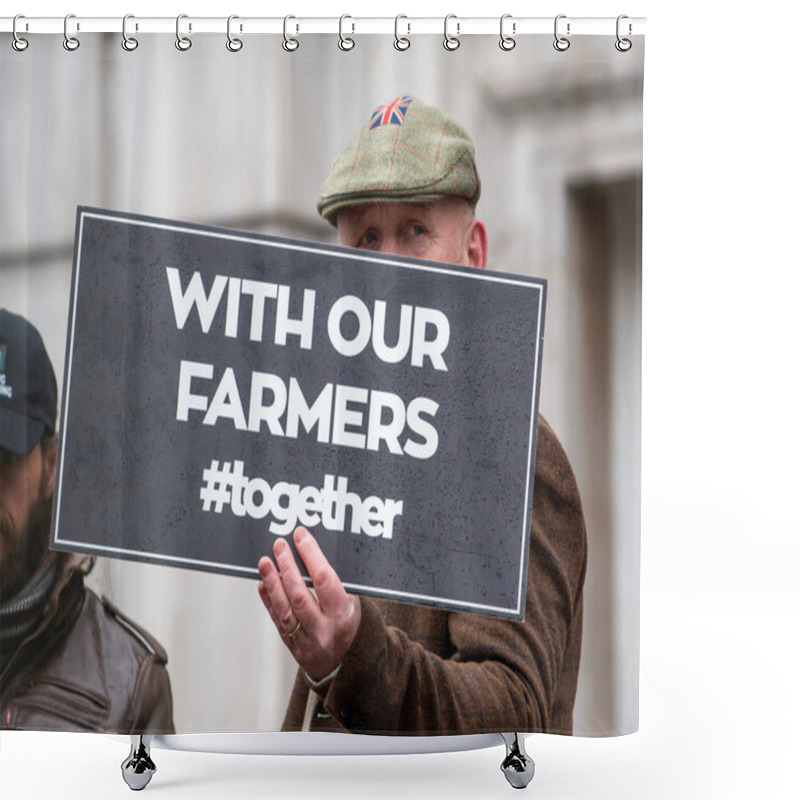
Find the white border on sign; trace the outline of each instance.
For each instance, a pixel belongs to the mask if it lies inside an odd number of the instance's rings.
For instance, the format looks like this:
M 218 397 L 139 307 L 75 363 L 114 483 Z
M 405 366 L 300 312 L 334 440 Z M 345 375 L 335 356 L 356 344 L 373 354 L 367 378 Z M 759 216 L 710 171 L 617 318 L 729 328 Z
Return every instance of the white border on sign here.
M 59 454 L 58 489 L 54 513 L 53 542 L 107 555 L 176 566 L 210 568 L 223 567 L 225 572 L 257 577 L 258 569 L 182 557 L 149 553 L 64 539 L 58 537 L 65 447 L 68 424 L 74 338 L 79 288 L 83 225 L 86 218 L 246 243 L 393 266 L 406 269 L 516 286 L 538 291 L 538 309 L 531 407 L 520 557 L 520 567 L 515 615 L 520 615 L 523 584 L 529 563 L 524 549 L 530 523 L 527 512 L 532 484 L 531 479 L 532 460 L 535 449 L 534 432 L 537 421 L 536 406 L 540 351 L 539 341 L 542 335 L 544 293 L 542 284 L 477 269 L 469 272 L 439 267 L 434 264 L 411 263 L 365 255 L 358 252 L 348 252 L 297 244 L 290 241 L 276 240 L 260 235 L 205 229 L 170 221 L 159 222 L 134 215 L 106 213 L 80 208 L 74 267 L 74 280 L 69 341 L 65 367 L 64 408 Z M 482 611 L 508 617 L 512 609 L 350 583 L 343 583 L 344 588 L 381 596 L 437 604 L 443 603 L 470 611 Z

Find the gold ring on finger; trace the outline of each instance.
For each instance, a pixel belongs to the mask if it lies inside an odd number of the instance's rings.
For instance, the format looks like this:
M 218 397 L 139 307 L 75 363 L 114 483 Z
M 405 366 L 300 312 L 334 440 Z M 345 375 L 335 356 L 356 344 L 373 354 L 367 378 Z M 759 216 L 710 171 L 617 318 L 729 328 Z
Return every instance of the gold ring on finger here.
M 287 635 L 287 638 L 294 642 L 299 635 L 302 629 L 300 622 L 299 621 L 297 625 L 292 632 Z

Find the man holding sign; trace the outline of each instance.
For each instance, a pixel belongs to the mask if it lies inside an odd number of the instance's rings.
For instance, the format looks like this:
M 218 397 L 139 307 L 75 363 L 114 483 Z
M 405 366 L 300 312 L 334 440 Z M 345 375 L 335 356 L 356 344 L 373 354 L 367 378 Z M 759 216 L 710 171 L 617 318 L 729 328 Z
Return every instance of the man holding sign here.
M 586 535 L 578 489 L 568 459 L 549 425 L 539 417 L 525 617 L 522 622 L 348 595 L 311 533 L 299 526 L 293 541 L 313 583 L 313 593 L 307 587 L 287 541 L 276 539 L 273 560 L 265 555 L 259 562 L 259 594 L 279 633 L 300 667 L 284 722 L 284 729 L 429 734 L 544 731 L 570 734 L 581 647 L 582 595 L 586 566 Z M 462 127 L 436 109 L 406 95 L 376 110 L 339 155 L 317 198 L 319 213 L 337 227 L 339 244 L 371 251 L 482 268 L 487 262 L 487 232 L 473 213 L 481 191 L 472 142 Z M 448 536 L 447 519 L 436 519 L 430 536 Z M 497 563 L 502 565 L 505 553 L 497 552 Z

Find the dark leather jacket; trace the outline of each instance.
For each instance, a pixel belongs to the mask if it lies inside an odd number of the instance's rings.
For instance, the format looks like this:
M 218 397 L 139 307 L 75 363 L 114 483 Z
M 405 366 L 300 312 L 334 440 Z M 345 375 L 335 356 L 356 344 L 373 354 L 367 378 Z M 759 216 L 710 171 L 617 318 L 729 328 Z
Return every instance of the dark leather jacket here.
M 20 647 L 0 677 L 0 728 L 118 733 L 174 733 L 171 687 L 166 667 L 167 657 L 163 648 L 147 633 L 126 618 L 105 599 L 101 599 L 84 585 L 82 572 L 77 570 L 65 573 L 41 625 Z

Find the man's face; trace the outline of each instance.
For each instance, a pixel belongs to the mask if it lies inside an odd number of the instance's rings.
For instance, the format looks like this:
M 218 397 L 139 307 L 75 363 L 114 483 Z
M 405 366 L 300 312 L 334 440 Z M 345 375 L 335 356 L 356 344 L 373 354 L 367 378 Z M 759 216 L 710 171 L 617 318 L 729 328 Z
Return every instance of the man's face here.
M 26 456 L 11 456 L 4 450 L 0 468 L 0 602 L 4 603 L 21 589 L 39 565 L 48 547 L 51 509 L 54 483 L 56 446 L 54 441 L 45 446 L 40 443 Z
M 486 267 L 486 235 L 483 223 L 475 219 L 468 204 L 459 198 L 448 198 L 432 203 L 379 203 L 345 208 L 338 212 L 337 221 L 339 244 L 379 252 L 476 267 Z

